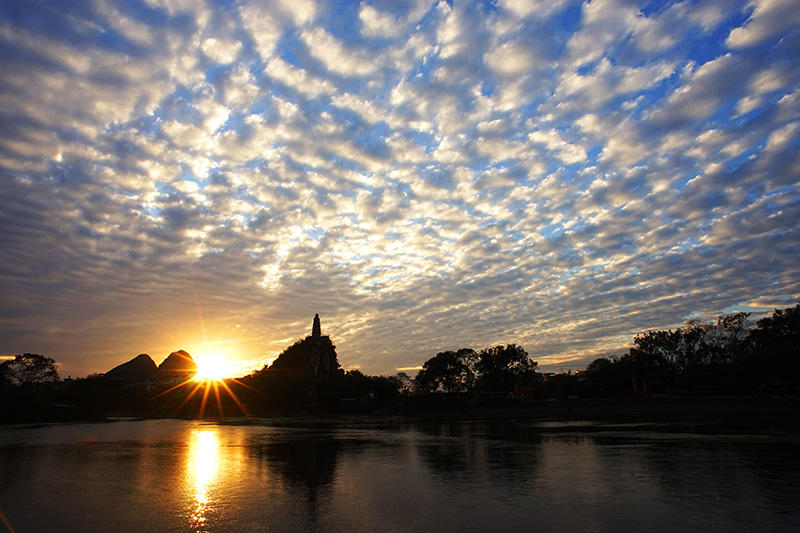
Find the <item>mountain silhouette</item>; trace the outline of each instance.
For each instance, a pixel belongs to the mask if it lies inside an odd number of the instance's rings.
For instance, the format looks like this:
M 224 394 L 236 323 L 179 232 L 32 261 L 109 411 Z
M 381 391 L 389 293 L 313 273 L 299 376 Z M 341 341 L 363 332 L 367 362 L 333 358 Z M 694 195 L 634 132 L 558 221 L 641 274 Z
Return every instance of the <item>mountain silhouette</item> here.
M 162 371 L 197 371 L 197 366 L 191 355 L 187 352 L 183 350 L 178 350 L 178 351 L 170 353 L 168 357 L 158 366 L 158 369 Z
M 139 354 L 131 360 L 115 367 L 104 374 L 108 377 L 122 380 L 131 383 L 153 381 L 158 379 L 159 371 L 155 363 L 148 354 Z
M 163 379 L 172 379 L 176 378 L 187 379 L 191 379 L 197 372 L 197 366 L 191 355 L 187 352 L 183 350 L 170 353 L 168 357 L 159 365 L 158 369 Z
M 148 354 L 140 354 L 131 360 L 112 369 L 104 374 L 108 377 L 121 380 L 127 384 L 131 384 L 178 379 L 187 380 L 193 378 L 197 371 L 197 366 L 191 355 L 182 349 L 169 354 L 165 360 L 158 367 Z

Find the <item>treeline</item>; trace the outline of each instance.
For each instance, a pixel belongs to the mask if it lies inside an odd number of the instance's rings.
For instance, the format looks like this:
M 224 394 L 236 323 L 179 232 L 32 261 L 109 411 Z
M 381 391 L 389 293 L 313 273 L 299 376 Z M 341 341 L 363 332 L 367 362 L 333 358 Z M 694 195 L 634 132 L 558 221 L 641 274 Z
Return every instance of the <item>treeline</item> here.
M 531 360 L 523 348 L 514 344 L 487 348 L 477 351 L 467 348 L 451 351 L 441 352 L 426 361 L 414 379 L 414 391 L 419 394 L 441 393 L 465 395 L 473 399 L 506 397 L 510 396 L 532 398 L 536 377 L 537 362 Z
M 529 358 L 527 352 L 517 345 L 512 344 L 479 350 L 465 349 L 441 352 L 425 362 L 414 378 L 403 372 L 387 376 L 369 376 L 358 370 L 345 371 L 340 369 L 335 375 L 319 379 L 310 379 L 306 374 L 266 370 L 257 371 L 236 381 L 234 385 L 238 395 L 246 400 L 249 408 L 260 414 L 277 414 L 300 409 L 312 410 L 353 411 L 392 408 L 429 408 L 438 404 L 473 403 L 482 400 L 514 398 L 533 398 L 537 363 Z
M 691 320 L 678 329 L 651 331 L 636 336 L 632 347 L 623 356 L 599 358 L 590 363 L 580 378 L 575 379 L 570 392 L 587 396 L 602 396 L 632 394 L 649 395 L 661 393 L 670 394 L 682 393 L 695 395 L 718 394 L 800 393 L 800 303 L 794 307 L 775 310 L 771 316 L 758 320 L 755 328 L 750 328 L 749 313 L 738 313 L 721 316 L 714 322 Z
M 537 365 L 521 347 L 512 344 L 475 351 L 467 348 L 440 353 L 425 362 L 412 383 L 412 390 L 418 404 L 424 396 L 478 402 L 527 398 L 548 399 L 648 396 L 663 394 L 710 395 L 800 394 L 800 303 L 794 307 L 779 309 L 752 325 L 749 312 L 722 315 L 715 321 L 691 320 L 678 329 L 652 330 L 635 336 L 633 345 L 625 354 L 595 359 L 584 371 L 557 374 L 536 372 Z

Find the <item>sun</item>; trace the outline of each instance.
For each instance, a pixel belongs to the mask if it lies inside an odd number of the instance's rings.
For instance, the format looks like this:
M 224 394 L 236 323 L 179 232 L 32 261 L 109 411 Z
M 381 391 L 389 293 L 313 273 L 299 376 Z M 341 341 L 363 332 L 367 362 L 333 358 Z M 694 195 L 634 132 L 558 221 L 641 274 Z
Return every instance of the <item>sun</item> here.
M 233 368 L 231 364 L 226 361 L 224 356 L 212 354 L 205 356 L 195 358 L 198 369 L 194 380 L 200 381 L 207 380 L 220 380 L 231 377 L 233 372 Z

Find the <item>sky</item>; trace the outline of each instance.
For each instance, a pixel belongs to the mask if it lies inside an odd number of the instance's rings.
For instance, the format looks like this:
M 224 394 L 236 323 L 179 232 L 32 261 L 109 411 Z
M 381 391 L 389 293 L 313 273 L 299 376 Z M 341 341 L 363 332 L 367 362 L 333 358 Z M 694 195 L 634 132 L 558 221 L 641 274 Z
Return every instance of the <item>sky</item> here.
M 144 352 L 158 362 L 181 348 L 196 356 L 221 355 L 242 375 L 269 362 L 292 343 L 310 334 L 315 312 L 336 346 L 341 366 L 371 374 L 411 373 L 439 351 L 517 343 L 549 372 L 581 368 L 596 357 L 624 352 L 636 334 L 741 310 L 759 315 L 796 304 L 800 291 L 800 9 L 799 0 L 572 1 L 564 0 L 431 1 L 195 0 L 13 0 L 0 5 L 0 354 L 41 353 L 57 360 L 62 376 L 103 372 Z

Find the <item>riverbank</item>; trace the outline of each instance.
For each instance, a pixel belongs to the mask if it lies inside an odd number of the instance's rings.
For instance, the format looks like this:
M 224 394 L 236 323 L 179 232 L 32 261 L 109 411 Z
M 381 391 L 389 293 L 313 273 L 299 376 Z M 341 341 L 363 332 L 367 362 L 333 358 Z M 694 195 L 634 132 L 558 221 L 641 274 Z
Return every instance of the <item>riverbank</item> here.
M 665 397 L 606 399 L 574 399 L 519 402 L 507 402 L 431 410 L 404 411 L 404 414 L 419 416 L 443 416 L 454 419 L 515 419 L 553 421 L 588 421 L 609 423 L 689 425 L 693 424 L 731 426 L 744 429 L 800 430 L 800 398 L 782 397 Z
M 352 416 L 383 417 L 404 416 L 420 418 L 466 421 L 475 420 L 526 420 L 567 422 L 580 421 L 614 424 L 656 425 L 662 427 L 700 426 L 733 430 L 786 431 L 800 431 L 800 397 L 739 396 L 735 397 L 665 397 L 642 398 L 537 400 L 529 401 L 500 401 L 475 404 L 445 404 L 421 407 L 408 403 L 379 407 L 367 405 L 344 409 L 303 409 L 245 414 L 239 408 L 226 410 L 223 416 L 157 416 L 123 412 L 109 413 L 109 417 L 156 418 L 247 419 L 297 417 L 346 418 Z M 101 421 L 106 417 L 86 419 L 77 418 L 68 419 L 15 420 L 15 423 L 37 423 Z

